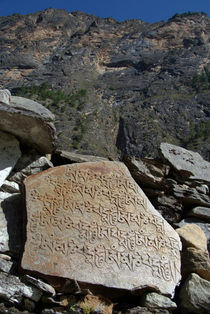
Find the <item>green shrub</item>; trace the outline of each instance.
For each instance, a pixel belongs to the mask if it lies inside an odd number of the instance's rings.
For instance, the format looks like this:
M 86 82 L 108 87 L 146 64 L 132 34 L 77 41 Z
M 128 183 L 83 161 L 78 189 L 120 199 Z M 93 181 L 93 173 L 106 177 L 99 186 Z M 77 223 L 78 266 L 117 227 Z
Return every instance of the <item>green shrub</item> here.
M 87 101 L 87 90 L 83 89 L 81 89 L 75 92 L 76 93 L 68 94 L 64 93 L 61 89 L 57 90 L 55 90 L 47 83 L 45 82 L 40 85 L 36 85 L 28 86 L 22 85 L 16 92 L 17 96 L 33 97 L 35 96 L 37 100 L 43 101 L 50 100 L 50 104 L 47 106 L 51 108 L 54 107 L 57 109 L 60 109 L 61 112 L 65 112 L 66 108 L 65 104 L 69 104 L 73 107 L 74 107 L 78 105 L 82 106 L 85 102 L 86 99 Z
M 201 74 L 195 73 L 195 74 L 192 80 L 192 85 L 193 89 L 197 92 L 199 92 L 203 90 L 207 90 L 210 89 L 210 70 L 209 72 L 206 68 Z

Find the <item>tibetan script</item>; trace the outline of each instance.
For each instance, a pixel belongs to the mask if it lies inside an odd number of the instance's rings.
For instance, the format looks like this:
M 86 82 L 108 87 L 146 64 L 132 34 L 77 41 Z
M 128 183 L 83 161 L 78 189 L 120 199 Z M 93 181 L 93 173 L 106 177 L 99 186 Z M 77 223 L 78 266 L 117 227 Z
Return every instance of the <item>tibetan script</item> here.
M 29 177 L 25 180 L 27 216 L 27 238 L 22 263 L 23 268 L 40 272 L 45 274 L 64 277 L 94 284 L 99 284 L 111 287 L 126 289 L 138 289 L 142 286 L 157 287 L 163 293 L 172 294 L 175 287 L 180 278 L 180 243 L 178 235 L 153 207 L 142 191 L 132 178 L 126 167 L 120 162 L 92 162 L 57 167 Z

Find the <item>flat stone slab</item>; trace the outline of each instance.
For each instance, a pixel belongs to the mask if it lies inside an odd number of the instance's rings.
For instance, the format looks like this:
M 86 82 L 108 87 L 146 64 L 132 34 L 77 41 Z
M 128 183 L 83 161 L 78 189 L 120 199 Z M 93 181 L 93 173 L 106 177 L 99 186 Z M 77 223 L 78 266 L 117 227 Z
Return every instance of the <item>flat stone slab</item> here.
M 91 162 L 62 166 L 49 169 L 39 174 L 32 175 L 25 180 L 27 215 L 27 239 L 22 260 L 22 267 L 27 270 L 36 271 L 44 274 L 63 277 L 87 283 L 104 285 L 108 287 L 132 290 L 138 290 L 146 287 L 150 287 L 164 294 L 173 294 L 176 285 L 180 279 L 180 255 L 181 243 L 178 235 L 175 231 L 154 208 L 138 185 L 134 181 L 125 165 L 119 162 Z
M 20 141 L 27 145 L 36 149 L 40 152 L 45 154 L 50 153 L 54 150 L 55 134 L 55 128 L 53 123 L 54 119 L 54 115 L 50 111 L 40 104 L 34 101 L 21 97 L 15 96 L 11 96 L 9 104 L 0 102 L 0 129 L 11 134 L 15 135 Z
M 164 158 L 165 159 L 179 172 L 180 176 L 184 178 L 186 180 L 198 180 L 203 181 L 209 183 L 210 181 L 210 163 L 204 160 L 200 154 L 196 152 L 190 151 L 178 146 L 166 143 L 161 143 L 160 148 L 162 154 Z
M 19 147 L 19 143 L 17 139 L 14 136 L 7 133 L 3 132 L 0 131 L 0 188 L 4 182 L 17 162 L 17 161 L 21 155 L 21 152 Z

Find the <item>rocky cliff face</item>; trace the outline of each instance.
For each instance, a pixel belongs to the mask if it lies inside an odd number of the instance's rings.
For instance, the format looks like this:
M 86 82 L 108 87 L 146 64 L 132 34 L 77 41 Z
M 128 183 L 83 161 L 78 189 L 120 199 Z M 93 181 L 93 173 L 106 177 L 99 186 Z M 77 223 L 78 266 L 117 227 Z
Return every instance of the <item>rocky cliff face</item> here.
M 168 21 L 150 24 L 137 20 L 118 22 L 111 18 L 103 19 L 78 12 L 68 13 L 64 10 L 49 9 L 44 11 L 24 16 L 16 15 L 0 18 L 0 62 L 1 84 L 17 95 L 26 96 L 39 101 L 55 113 L 59 147 L 65 149 L 73 149 L 83 152 L 113 158 L 126 154 L 139 157 L 156 156 L 159 143 L 165 141 L 198 151 L 207 159 L 209 158 L 210 74 L 209 49 L 210 19 L 204 14 L 176 15 Z

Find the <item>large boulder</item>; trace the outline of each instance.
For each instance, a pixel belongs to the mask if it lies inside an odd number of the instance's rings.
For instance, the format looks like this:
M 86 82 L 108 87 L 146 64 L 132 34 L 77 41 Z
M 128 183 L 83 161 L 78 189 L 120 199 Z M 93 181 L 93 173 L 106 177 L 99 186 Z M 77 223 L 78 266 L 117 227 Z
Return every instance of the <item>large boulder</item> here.
M 175 287 L 180 279 L 180 255 L 181 243 L 178 235 L 154 208 L 142 191 L 132 178 L 127 168 L 120 162 L 94 162 L 75 164 L 52 168 L 41 173 L 30 176 L 25 180 L 27 213 L 27 237 L 22 263 L 23 268 L 31 271 L 35 271 L 43 274 L 68 278 L 87 283 L 101 285 L 112 288 L 118 288 L 136 291 L 147 288 L 155 290 L 165 294 L 173 294 Z
M 196 180 L 204 182 L 210 183 L 210 163 L 204 160 L 199 153 L 187 150 L 181 147 L 174 145 L 166 143 L 161 143 L 160 148 L 161 153 L 165 161 L 166 159 L 169 163 L 176 171 L 183 180 Z
M 4 102 L 0 102 L 0 130 L 13 134 L 16 137 L 25 145 L 31 146 L 40 152 L 45 154 L 50 153 L 54 150 L 55 132 L 55 128 L 53 123 L 54 119 L 54 115 L 47 109 L 40 104 L 34 101 L 22 97 L 12 96 L 11 95 L 9 104 Z

